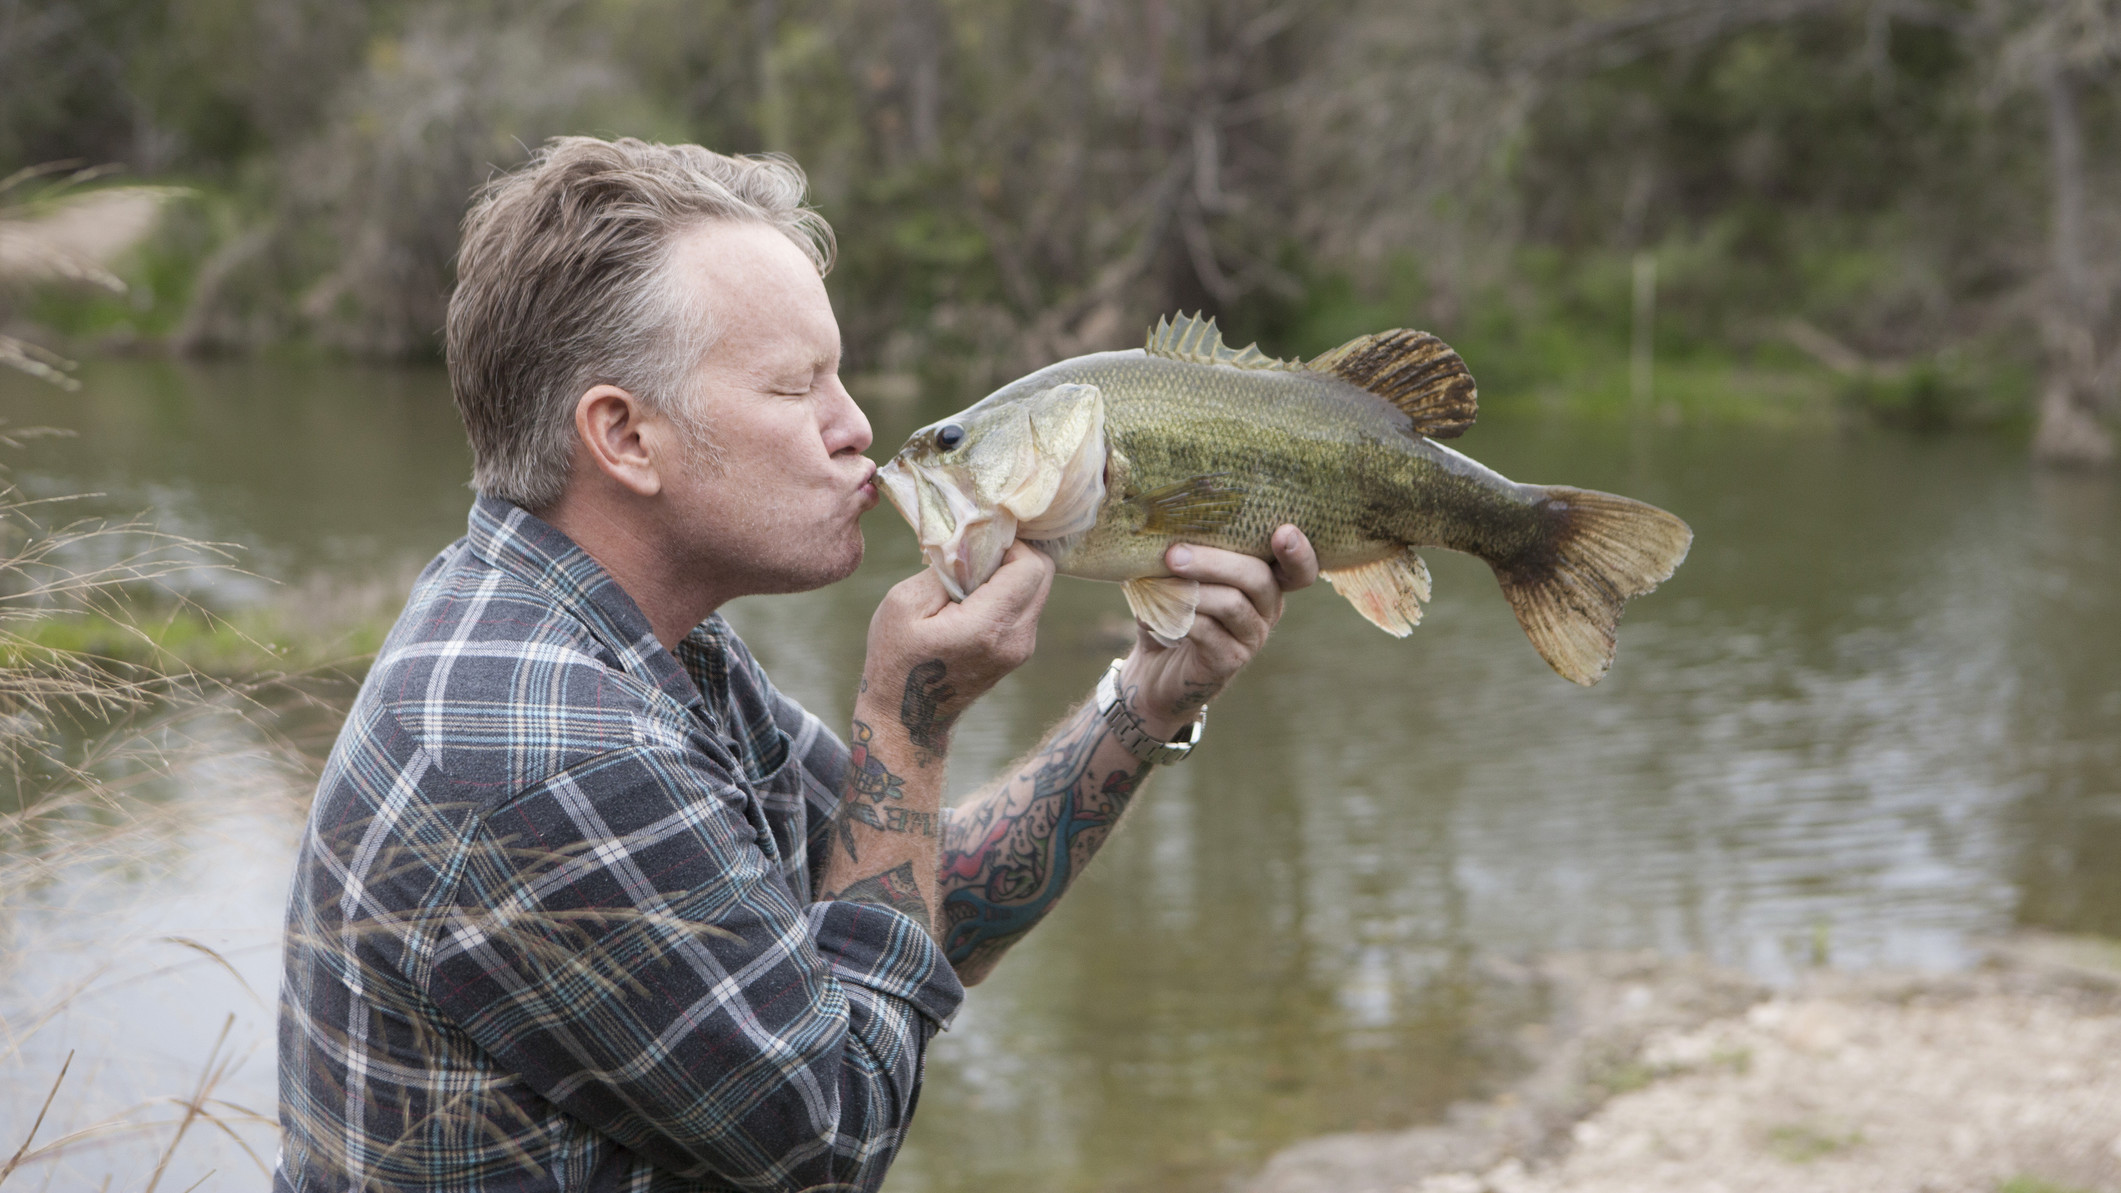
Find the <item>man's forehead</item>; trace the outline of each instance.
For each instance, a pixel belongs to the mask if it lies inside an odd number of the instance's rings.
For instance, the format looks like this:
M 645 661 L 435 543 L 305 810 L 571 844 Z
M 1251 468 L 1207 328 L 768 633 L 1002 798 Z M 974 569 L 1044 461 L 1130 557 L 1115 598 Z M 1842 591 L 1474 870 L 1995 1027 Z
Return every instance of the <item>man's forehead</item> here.
M 707 286 L 714 299 L 728 301 L 731 306 L 757 306 L 763 299 L 803 299 L 822 295 L 822 280 L 807 256 L 781 231 L 763 223 L 713 220 L 679 234 L 675 247 L 677 273 L 687 281 Z
M 706 315 L 716 330 L 718 347 L 766 357 L 762 362 L 779 368 L 824 365 L 839 355 L 839 333 L 821 280 L 812 261 L 782 231 L 761 222 L 714 220 L 683 233 L 675 247 L 677 284 L 700 286 Z

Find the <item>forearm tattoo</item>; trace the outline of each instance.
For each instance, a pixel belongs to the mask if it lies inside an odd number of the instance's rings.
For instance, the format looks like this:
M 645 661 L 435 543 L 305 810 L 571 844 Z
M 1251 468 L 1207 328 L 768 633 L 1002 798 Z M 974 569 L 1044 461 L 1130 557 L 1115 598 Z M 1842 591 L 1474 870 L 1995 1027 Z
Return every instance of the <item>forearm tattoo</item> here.
M 915 871 L 911 862 L 905 862 L 889 871 L 856 881 L 837 892 L 827 892 L 825 899 L 875 903 L 898 910 L 926 924 L 929 918 L 927 905 L 916 884 Z
M 945 681 L 947 666 L 941 659 L 932 659 L 914 666 L 908 673 L 901 704 L 900 720 L 913 743 L 934 755 L 941 755 L 947 751 L 947 734 L 955 718 L 955 714 L 945 715 L 941 711 L 956 695 L 955 689 Z
M 940 814 L 909 809 L 896 802 L 904 799 L 904 779 L 892 772 L 870 749 L 875 737 L 873 728 L 858 718 L 852 722 L 853 740 L 850 745 L 846 789 L 833 815 L 834 830 L 850 860 L 860 860 L 853 824 L 859 822 L 881 831 L 913 833 L 931 837 L 938 835 Z
M 872 803 L 903 798 L 903 779 L 892 772 L 870 749 L 874 739 L 874 728 L 857 718 L 852 724 L 854 741 L 851 745 L 848 784 L 851 794 L 862 796 Z
M 1017 790 L 952 814 L 945 825 L 940 871 L 940 938 L 947 956 L 961 972 L 980 973 L 1044 916 L 1108 836 L 1148 769 L 1138 765 L 1097 776 L 1091 762 L 1107 730 L 1092 708 L 1084 710 L 1049 746 L 1031 760 L 1031 770 L 1017 776 Z

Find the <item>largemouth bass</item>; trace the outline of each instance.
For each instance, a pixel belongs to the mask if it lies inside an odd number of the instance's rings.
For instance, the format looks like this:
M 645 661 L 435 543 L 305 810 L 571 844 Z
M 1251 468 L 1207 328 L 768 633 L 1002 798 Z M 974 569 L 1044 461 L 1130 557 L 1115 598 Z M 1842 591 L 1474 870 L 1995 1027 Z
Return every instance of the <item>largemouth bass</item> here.
M 1591 490 L 1515 483 L 1437 441 L 1461 435 L 1476 419 L 1477 387 L 1458 354 L 1429 333 L 1397 330 L 1362 336 L 1307 363 L 1224 346 L 1211 319 L 1160 320 L 1143 349 L 1072 357 L 1015 381 L 958 414 L 918 430 L 879 475 L 886 494 L 917 533 L 924 555 L 953 597 L 961 599 L 993 574 L 1010 543 L 1020 537 L 1051 556 L 1062 574 L 1121 583 L 1133 613 L 1161 642 L 1176 643 L 1193 625 L 1199 585 L 1170 575 L 1163 553 L 1178 541 L 1271 558 L 1270 536 L 1284 522 L 1299 525 L 1318 553 L 1323 576 L 1369 621 L 1402 638 L 1419 622 L 1431 579 L 1416 549 L 1439 546 L 1487 561 L 1534 647 L 1559 674 L 1580 685 L 1594 684 L 1610 668 L 1622 605 L 1669 578 L 1690 549 L 1691 531 L 1678 517 L 1639 501 Z

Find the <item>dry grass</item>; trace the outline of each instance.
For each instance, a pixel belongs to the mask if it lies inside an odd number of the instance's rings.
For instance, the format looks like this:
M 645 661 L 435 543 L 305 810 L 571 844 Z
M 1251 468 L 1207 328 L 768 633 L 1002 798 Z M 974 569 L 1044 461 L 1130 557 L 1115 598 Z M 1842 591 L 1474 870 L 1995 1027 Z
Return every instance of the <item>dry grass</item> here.
M 79 162 L 54 162 L 26 168 L 0 180 L 0 300 L 9 289 L 40 283 L 65 282 L 92 286 L 123 295 L 129 288 L 111 267 L 153 230 L 164 202 L 187 193 L 181 188 L 151 186 L 87 188 L 114 171 L 115 167 L 83 167 Z M 0 366 L 11 367 L 71 390 L 80 386 L 70 374 L 75 363 L 32 343 L 0 332 Z M 0 322 L 4 322 L 5 304 L 0 302 Z
M 119 883 L 168 869 L 172 842 L 221 810 L 300 798 L 310 765 L 275 729 L 285 710 L 315 696 L 292 676 L 214 678 L 193 671 L 159 646 L 154 627 L 174 610 L 210 617 L 183 594 L 199 570 L 229 567 L 229 549 L 161 533 L 145 522 L 63 518 L 67 501 L 31 500 L 0 484 L 0 974 L 8 975 L 0 1008 L 0 1086 L 44 1094 L 18 1140 L 0 1139 L 0 1186 L 66 1187 L 96 1165 L 117 1174 L 117 1187 L 170 1188 L 202 1133 L 220 1136 L 264 1175 L 271 1115 L 221 1096 L 230 1076 L 258 1047 L 231 1046 L 238 1017 L 228 1014 L 187 1088 L 112 1106 L 112 1098 L 138 1069 L 133 1055 L 92 1056 L 101 1042 L 75 1039 L 90 1000 L 109 995 L 176 1005 L 188 997 L 176 976 L 206 969 L 232 976 L 267 1022 L 271 1008 L 223 952 L 191 936 L 108 937 L 92 928 Z M 37 631 L 53 619 L 86 616 L 118 628 L 139 644 L 119 657 L 52 646 Z M 150 947 L 176 951 L 189 961 L 131 972 Z M 47 980 L 66 969 L 85 940 L 91 965 L 61 982 Z M 209 801 L 170 797 L 185 785 L 211 793 Z M 66 1059 L 51 1064 L 55 1032 Z
M 319 756 L 336 731 L 359 659 L 298 672 L 204 673 L 165 643 L 173 616 L 208 619 L 229 635 L 245 632 L 185 596 L 200 571 L 230 568 L 231 548 L 162 534 L 142 520 L 62 519 L 69 503 L 31 500 L 0 483 L 0 1092 L 0 1188 L 181 1189 L 218 1164 L 218 1184 L 252 1187 L 267 1174 L 277 1130 L 269 1100 L 274 990 L 253 968 L 280 947 L 282 925 L 257 919 L 273 897 L 253 891 L 212 905 L 244 909 L 239 955 L 184 928 L 199 916 L 160 917 L 152 901 L 248 867 L 277 879 L 292 860 L 292 841 L 258 838 L 301 823 Z M 615 932 L 609 908 L 515 918 L 498 915 L 488 929 L 548 972 L 631 989 L 632 977 L 596 946 Z M 287 617 L 315 636 L 333 637 L 349 619 L 367 624 L 404 589 L 394 580 L 388 597 L 379 586 L 292 587 Z M 123 637 L 118 649 L 72 649 L 47 631 L 66 620 L 90 619 Z M 146 1038 L 131 1018 L 181 1005 L 182 1032 Z M 629 913 L 632 931 L 714 930 L 650 913 Z M 574 853 L 538 854 L 531 866 L 567 866 Z M 273 648 L 252 642 L 258 660 L 274 659 Z M 170 1054 L 190 1054 L 188 1076 Z
M 98 1055 L 104 1041 L 84 1040 L 47 1068 L 41 1045 L 55 1032 L 74 1045 L 90 1001 L 115 991 L 125 998 L 181 1002 L 180 964 L 121 973 L 148 946 L 164 946 L 234 978 L 262 1012 L 271 1011 L 226 954 L 188 935 L 139 941 L 95 932 L 112 879 L 125 883 L 167 866 L 168 844 L 201 817 L 196 801 L 167 798 L 187 773 L 210 771 L 218 804 L 236 797 L 294 797 L 308 767 L 275 727 L 287 705 L 310 697 L 305 684 L 256 666 L 238 677 L 205 675 L 169 647 L 172 625 L 202 626 L 250 659 L 271 660 L 275 653 L 185 595 L 200 572 L 231 567 L 232 548 L 162 533 L 150 521 L 72 517 L 77 498 L 33 499 L 0 482 L 0 975 L 0 1087 L 45 1092 L 17 1142 L 0 1138 L 0 1184 L 69 1185 L 98 1163 L 122 1186 L 157 1193 L 180 1167 L 180 1150 L 203 1132 L 224 1136 L 263 1176 L 268 1166 L 251 1139 L 271 1135 L 271 1116 L 218 1095 L 248 1053 L 230 1042 L 238 1017 L 228 1014 L 187 1089 L 112 1106 L 138 1056 Z M 0 179 L 0 303 L 29 286 L 55 282 L 126 291 L 112 264 L 152 229 L 161 204 L 182 191 L 156 187 L 89 187 L 110 171 L 57 162 Z M 0 364 L 75 390 L 71 361 L 19 338 L 0 335 Z M 35 987 L 67 967 L 66 947 L 87 939 L 93 964 L 40 992 Z M 0 445 L 17 448 L 48 431 L 0 428 Z M 50 906 L 52 894 L 82 891 L 81 906 Z M 85 644 L 68 626 L 94 626 L 98 637 Z M 251 781 L 239 792 L 226 779 L 239 771 Z

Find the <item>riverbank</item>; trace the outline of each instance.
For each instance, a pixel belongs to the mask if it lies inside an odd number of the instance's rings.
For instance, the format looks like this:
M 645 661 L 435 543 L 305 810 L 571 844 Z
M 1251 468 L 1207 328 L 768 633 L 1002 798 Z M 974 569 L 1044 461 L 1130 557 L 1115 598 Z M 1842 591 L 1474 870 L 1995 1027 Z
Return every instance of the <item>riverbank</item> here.
M 1949 975 L 1819 973 L 1781 991 L 1696 963 L 1630 955 L 1577 955 L 1543 962 L 1523 976 L 1552 990 L 1555 1013 L 1521 1041 L 1534 1068 L 1494 1100 L 1454 1107 L 1443 1124 L 1404 1131 L 1329 1136 L 1284 1149 L 1242 1188 L 1247 1193 L 1829 1193 L 2108 1193 L 2121 1188 L 2121 945 L 2094 939 L 2027 935 L 1992 945 L 1979 968 Z

